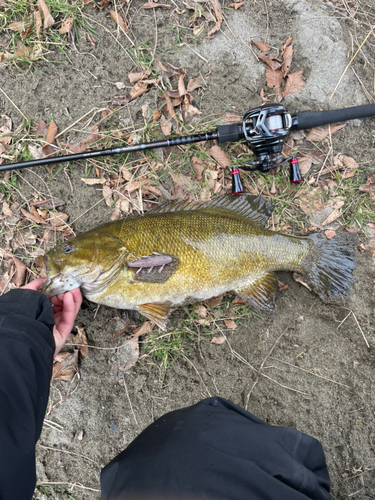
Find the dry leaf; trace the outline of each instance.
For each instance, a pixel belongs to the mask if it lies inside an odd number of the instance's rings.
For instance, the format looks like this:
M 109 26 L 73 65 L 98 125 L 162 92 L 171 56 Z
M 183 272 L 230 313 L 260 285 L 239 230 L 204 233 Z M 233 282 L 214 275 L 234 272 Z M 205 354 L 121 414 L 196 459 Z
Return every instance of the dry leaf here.
M 275 71 L 268 67 L 266 69 L 266 79 L 268 88 L 270 88 L 274 89 L 278 102 L 281 100 L 282 96 L 281 88 L 282 80 L 282 74 L 281 70 L 277 70 Z
M 228 112 L 227 112 L 223 115 L 222 120 L 226 123 L 238 123 L 242 121 L 242 117 L 236 113 Z
M 292 74 L 287 75 L 286 83 L 282 96 L 284 98 L 289 95 L 295 94 L 300 92 L 304 86 L 306 82 L 303 76 L 303 71 L 299 71 Z
M 265 97 L 264 93 L 264 89 L 262 88 L 260 92 L 260 96 L 263 102 L 269 102 L 270 100 L 266 97 Z
M 77 334 L 73 336 L 72 337 L 72 341 L 77 345 L 80 352 L 83 357 L 86 358 L 88 354 L 88 343 L 86 333 L 83 327 L 76 326 Z
M 34 13 L 34 18 L 36 29 L 37 38 L 39 38 L 41 26 L 42 26 L 41 12 L 39 10 L 35 10 Z
M 107 206 L 111 206 L 113 202 L 112 191 L 107 185 L 103 185 L 102 193 L 105 200 L 105 202 Z
M 127 342 L 127 346 L 131 349 L 131 353 L 128 361 L 124 368 L 120 368 L 121 371 L 127 371 L 132 368 L 133 368 L 139 358 L 139 341 L 137 336 L 135 336 Z
M 32 145 L 34 144 L 29 144 L 28 147 L 29 151 L 31 155 L 34 159 L 41 159 L 45 157 L 46 156 L 43 152 L 43 150 L 42 146 Z
M 206 83 L 203 77 L 201 76 L 198 77 L 194 79 L 192 79 L 188 82 L 187 91 L 188 93 L 192 92 L 198 88 L 207 86 L 206 85 Z
M 232 7 L 236 10 L 237 10 L 244 5 L 244 1 L 241 1 L 243 2 L 229 4 L 228 7 Z
M 208 151 L 211 156 L 217 161 L 222 168 L 230 167 L 231 166 L 231 162 L 229 156 L 226 152 L 222 150 L 220 146 L 216 145 L 211 147 Z
M 61 212 L 50 212 L 49 215 L 48 223 L 50 224 L 52 228 L 57 228 L 61 226 L 66 226 L 66 223 L 69 218 L 70 217 L 66 214 Z
M 307 136 L 307 139 L 313 142 L 317 142 L 322 140 L 326 138 L 329 134 L 329 129 L 313 128 L 312 128 Z M 331 134 L 332 134 L 336 132 L 346 126 L 346 124 L 341 124 L 343 125 L 334 126 L 330 126 Z
M 193 156 L 195 157 L 192 157 L 191 161 L 193 169 L 196 175 L 198 180 L 201 180 L 203 171 L 205 169 L 205 165 L 203 161 L 198 158 L 199 157 Z
M 44 23 L 43 27 L 45 31 L 47 29 L 55 23 L 54 19 L 50 13 L 48 8 L 44 0 L 37 0 L 38 9 L 43 13 L 44 19 Z
M 56 380 L 62 380 L 71 381 L 75 375 L 78 371 L 78 349 L 72 353 L 66 352 L 62 353 L 58 353 L 54 359 L 53 371 L 52 378 Z
M 42 149 L 43 153 L 47 156 L 49 156 L 55 153 L 56 153 L 57 147 L 56 143 L 54 141 L 58 128 L 55 123 L 54 121 L 51 121 L 49 125 L 46 137 L 46 145 L 45 143 Z
M 169 136 L 171 133 L 172 128 L 172 124 L 171 121 L 167 120 L 164 115 L 161 115 L 160 122 L 160 126 L 162 131 L 165 136 Z
M 150 69 L 137 73 L 129 73 L 128 76 L 130 83 L 132 83 L 132 84 L 144 79 L 150 76 L 152 72 L 151 69 Z
M 46 123 L 42 120 L 39 120 L 37 124 L 37 127 L 34 133 L 34 135 L 42 137 L 44 137 L 44 135 L 48 127 Z
M 125 33 L 130 33 L 130 31 L 128 27 L 125 15 L 121 12 L 116 12 L 112 10 L 110 10 L 109 13 L 111 17 Z
M 221 345 L 227 340 L 226 336 L 221 336 L 219 337 L 213 337 L 211 341 L 212 344 Z
M 8 25 L 7 28 L 7 29 L 11 29 L 11 30 L 16 32 L 19 31 L 24 31 L 25 29 L 25 22 L 23 21 L 16 21 L 18 22 L 13 22 Z
M 300 171 L 302 175 L 306 175 L 309 171 L 311 167 L 312 163 L 312 159 L 309 157 L 302 157 L 298 159 L 298 164 Z
M 63 22 L 59 30 L 60 35 L 61 34 L 65 34 L 71 31 L 72 30 L 74 21 L 73 18 L 69 17 Z
M 81 181 L 88 185 L 93 185 L 104 184 L 106 183 L 106 179 L 103 177 L 101 178 L 81 178 Z
M 206 300 L 205 303 L 208 307 L 214 307 L 222 303 L 222 301 L 224 296 L 223 294 L 216 297 L 212 297 L 212 298 Z
M 38 215 L 34 215 L 30 213 L 26 210 L 22 208 L 21 207 L 21 211 L 25 218 L 30 221 L 37 224 L 46 224 L 46 221 Z
M 198 305 L 192 310 L 200 317 L 198 318 L 203 319 L 207 318 L 207 311 L 206 307 L 202 305 Z
M 271 70 L 276 71 L 280 69 L 282 65 L 277 59 L 270 57 L 269 57 L 264 53 L 260 53 L 258 56 L 259 59 L 266 63 Z
M 155 323 L 151 321 L 145 321 L 142 326 L 135 330 L 134 329 L 133 335 L 136 337 L 140 337 L 138 336 L 144 335 L 151 332 L 153 329 L 155 325 Z
M 304 286 L 305 287 L 309 290 L 311 291 L 310 287 L 304 282 L 301 276 L 297 273 L 293 273 L 293 279 L 297 282 Z
M 225 319 L 224 321 L 226 326 L 228 329 L 232 329 L 233 330 L 237 328 L 237 327 L 236 323 L 232 320 Z
M 16 286 L 18 287 L 22 286 L 25 282 L 26 278 L 27 269 L 26 265 L 17 258 L 14 256 L 12 256 L 13 261 L 16 269 L 15 282 Z
M 335 235 L 336 237 L 336 232 L 333 230 L 327 230 L 324 232 L 328 240 L 329 239 L 330 239 L 334 237 Z
M 373 176 L 369 176 L 366 185 L 363 185 L 358 188 L 361 191 L 368 193 L 371 201 L 375 201 L 375 184 L 373 180 Z
M 266 53 L 270 51 L 271 50 L 271 46 L 265 43 L 257 41 L 252 40 L 251 43 L 257 47 L 261 52 Z
M 215 25 L 209 32 L 207 36 L 208 37 L 209 37 L 219 30 L 220 30 L 222 22 L 223 22 L 223 18 L 221 6 L 219 2 L 219 0 L 211 0 L 215 13 L 216 19 L 217 21 Z
M 288 290 L 289 286 L 288 284 L 283 284 L 282 282 L 278 281 L 278 284 L 281 291 L 285 291 Z
M 286 76 L 289 72 L 291 66 L 293 55 L 293 49 L 292 45 L 288 45 L 285 49 L 284 54 L 283 52 L 283 57 L 282 72 L 285 79 Z
M 164 93 L 164 97 L 166 101 L 166 104 L 167 110 L 169 114 L 176 122 L 178 125 L 178 120 L 173 107 L 170 99 L 166 93 Z

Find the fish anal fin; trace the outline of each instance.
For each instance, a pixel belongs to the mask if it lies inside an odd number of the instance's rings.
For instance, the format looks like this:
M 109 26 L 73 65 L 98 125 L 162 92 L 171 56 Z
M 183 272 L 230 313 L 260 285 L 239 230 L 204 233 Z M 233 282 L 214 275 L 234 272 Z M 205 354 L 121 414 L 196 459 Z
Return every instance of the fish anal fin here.
M 165 332 L 170 313 L 172 303 L 168 301 L 164 302 L 159 302 L 142 304 L 137 306 L 137 310 L 143 315 L 147 318 L 155 323 Z
M 234 290 L 238 296 L 251 305 L 270 313 L 274 311 L 276 298 L 280 291 L 277 277 L 272 271 L 255 280 L 243 288 Z

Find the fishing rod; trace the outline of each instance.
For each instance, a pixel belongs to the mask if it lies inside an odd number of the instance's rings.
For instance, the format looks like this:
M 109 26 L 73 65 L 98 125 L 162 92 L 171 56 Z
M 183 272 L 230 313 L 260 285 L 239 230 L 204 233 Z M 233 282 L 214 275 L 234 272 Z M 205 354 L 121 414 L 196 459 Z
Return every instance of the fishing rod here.
M 110 155 L 142 151 L 157 148 L 184 145 L 205 141 L 216 140 L 220 144 L 227 142 L 235 142 L 245 139 L 247 145 L 256 157 L 255 161 L 246 162 L 249 167 L 243 166 L 232 169 L 232 189 L 233 193 L 243 192 L 238 169 L 266 172 L 273 168 L 281 166 L 288 162 L 290 163 L 290 183 L 299 183 L 302 179 L 298 166 L 298 160 L 294 157 L 285 158 L 282 152 L 283 145 L 292 130 L 302 130 L 333 123 L 368 117 L 375 116 L 375 104 L 364 105 L 334 110 L 296 113 L 292 117 L 284 106 L 279 104 L 266 104 L 246 112 L 241 123 L 221 125 L 213 132 L 171 138 L 163 140 L 102 150 L 96 150 L 87 152 L 27 161 L 0 166 L 0 172 L 46 165 Z

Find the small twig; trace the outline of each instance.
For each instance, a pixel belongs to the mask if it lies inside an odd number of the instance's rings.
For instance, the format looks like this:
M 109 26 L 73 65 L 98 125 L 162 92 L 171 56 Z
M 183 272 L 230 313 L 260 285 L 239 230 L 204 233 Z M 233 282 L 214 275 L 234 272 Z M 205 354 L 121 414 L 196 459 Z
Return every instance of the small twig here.
M 136 425 L 138 425 L 138 422 L 135 415 L 131 401 L 129 395 L 127 388 L 127 387 L 124 374 L 122 375 L 123 377 L 124 387 L 126 392 L 127 398 L 130 405 L 130 406 Z
M 84 118 L 88 115 L 95 111 L 95 113 L 98 112 L 105 110 L 107 108 L 92 108 L 92 109 L 79 118 L 66 128 L 58 134 L 55 137 L 55 139 L 59 137 L 78 123 Z
M 47 446 L 40 444 L 37 445 L 37 446 L 44 449 L 61 452 L 67 454 L 73 455 L 87 460 L 93 462 L 95 465 L 100 466 L 100 464 L 94 460 L 86 456 L 72 452 L 65 450 L 57 448 Z
M 79 483 L 59 482 L 51 482 L 41 481 L 43 482 L 38 482 L 37 481 L 36 486 L 53 485 L 64 485 L 70 487 L 72 491 L 75 487 L 76 487 L 95 492 L 100 492 L 100 490 L 87 487 Z
M 28 119 L 24 114 L 16 105 L 4 91 L 0 87 L 0 90 L 11 103 L 16 109 L 23 117 L 24 119 L 28 120 Z
M 353 311 L 351 311 L 357 325 L 363 337 L 368 348 L 370 348 L 370 346 L 367 340 L 361 327 L 358 322 L 356 317 Z
M 269 352 L 264 359 L 258 371 L 258 374 L 256 379 L 252 387 L 247 396 L 245 409 L 247 410 L 248 408 L 249 400 L 252 393 L 255 387 L 259 381 L 260 377 L 262 374 L 262 370 L 266 361 L 268 358 L 272 353 L 274 349 L 279 342 L 283 336 L 289 329 L 291 326 L 289 325 L 281 334 L 276 341 Z
M 372 32 L 372 30 L 370 30 L 365 38 L 355 53 L 346 67 L 339 80 L 336 86 L 329 99 L 329 101 L 331 100 L 334 95 L 346 72 L 350 66 L 357 55 L 360 51 Z
M 213 397 L 212 396 L 205 384 L 200 374 L 194 364 L 182 353 L 181 352 L 182 357 L 184 357 L 186 361 L 188 361 L 194 369 L 198 375 L 209 397 Z
M 316 377 L 317 377 L 321 378 L 325 380 L 344 387 L 349 390 L 349 386 L 331 379 L 327 377 L 314 373 L 306 369 L 300 367 L 288 362 L 279 359 L 272 356 L 270 358 L 279 362 L 290 366 L 294 368 L 298 369 Z

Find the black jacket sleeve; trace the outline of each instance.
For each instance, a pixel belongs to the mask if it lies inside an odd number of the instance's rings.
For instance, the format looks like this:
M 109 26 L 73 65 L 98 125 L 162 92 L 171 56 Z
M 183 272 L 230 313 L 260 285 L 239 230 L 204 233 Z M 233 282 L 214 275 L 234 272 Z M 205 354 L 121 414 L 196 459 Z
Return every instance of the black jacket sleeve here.
M 33 290 L 11 290 L 0 298 L 0 500 L 30 500 L 33 494 L 36 480 L 35 465 L 35 445 L 40 435 L 49 395 L 49 390 L 55 346 L 53 335 L 54 318 L 51 304 L 46 297 Z

